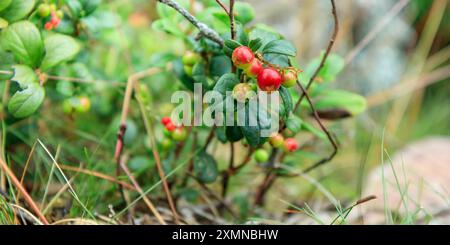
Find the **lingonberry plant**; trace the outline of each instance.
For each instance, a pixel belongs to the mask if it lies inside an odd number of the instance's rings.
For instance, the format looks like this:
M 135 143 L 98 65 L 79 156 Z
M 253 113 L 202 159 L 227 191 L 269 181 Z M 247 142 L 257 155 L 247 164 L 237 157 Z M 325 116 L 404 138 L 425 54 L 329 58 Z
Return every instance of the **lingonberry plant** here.
M 342 57 L 330 53 L 336 34 L 326 49 L 318 58 L 308 62 L 299 56 L 294 45 L 273 28 L 254 22 L 255 12 L 250 4 L 239 1 L 202 0 L 190 7 L 191 1 L 183 0 L 158 0 L 155 8 L 160 18 L 152 23 L 153 29 L 173 36 L 183 43 L 184 54 L 174 51 L 155 54 L 146 64 L 148 69 L 130 76 L 124 93 L 119 93 L 94 79 L 94 75 L 106 73 L 89 67 L 90 62 L 96 59 L 94 51 L 89 49 L 89 45 L 106 37 L 96 35 L 97 29 L 112 27 L 107 25 L 109 15 L 95 15 L 101 0 L 42 0 L 20 0 L 0 1 L 0 80 L 14 82 L 9 86 L 3 86 L 6 95 L 11 96 L 7 101 L 7 120 L 18 120 L 28 117 L 36 120 L 47 93 L 49 103 L 71 117 L 81 116 L 89 111 L 94 102 L 98 113 L 103 116 L 115 112 L 110 108 L 118 94 L 124 98 L 120 122 L 112 124 L 119 128 L 114 156 L 117 163 L 117 174 L 124 170 L 132 181 L 134 188 L 142 194 L 139 186 L 123 163 L 123 149 L 133 144 L 137 134 L 136 124 L 127 117 L 133 92 L 138 103 L 143 119 L 154 161 L 175 221 L 178 222 L 176 202 L 180 197 L 191 201 L 190 195 L 195 192 L 191 180 L 198 182 L 202 188 L 208 188 L 207 184 L 219 183 L 223 194 L 219 201 L 227 197 L 229 180 L 244 168 L 255 168 L 266 176 L 259 186 L 246 186 L 254 196 L 254 204 L 262 205 L 264 197 L 276 177 L 291 175 L 282 169 L 283 164 L 308 171 L 332 159 L 337 151 L 337 142 L 335 137 L 327 128 L 322 120 L 335 120 L 359 114 L 366 108 L 364 98 L 346 91 L 334 89 L 331 85 L 344 66 Z M 157 70 L 171 71 L 178 82 L 170 81 L 174 91 L 180 83 L 185 91 L 194 92 L 196 85 L 201 85 L 201 94 L 213 91 L 223 95 L 223 102 L 228 99 L 243 104 L 247 113 L 241 124 L 213 126 L 182 125 L 180 117 L 170 117 L 171 110 L 161 115 L 154 115 L 151 106 L 153 91 L 137 83 L 142 78 L 155 74 Z M 249 102 L 256 92 L 270 94 L 279 93 L 281 100 L 279 111 L 270 111 L 259 100 L 256 108 Z M 225 167 L 219 156 L 215 156 L 209 148 L 212 141 L 219 142 L 230 147 L 230 161 Z M 271 113 L 278 113 L 280 128 L 269 136 L 263 136 L 261 132 L 266 129 Z M 186 148 L 192 155 L 187 167 L 173 166 Z M 333 153 L 322 158 L 323 153 L 318 149 L 321 142 L 331 142 Z M 149 208 L 161 223 L 165 223 L 151 204 L 147 202 Z M 236 153 L 238 149 L 246 155 L 238 163 Z M 187 121 L 196 121 L 195 112 Z M 158 118 L 160 123 L 153 125 L 153 118 Z M 333 7 L 337 33 L 337 16 Z M 253 119 L 257 125 L 246 124 Z M 306 154 L 306 145 L 312 154 Z M 92 96 L 101 92 L 102 96 Z M 235 116 L 236 121 L 243 120 Z M 177 172 L 182 167 L 186 170 Z M 252 166 L 252 162 L 260 163 Z

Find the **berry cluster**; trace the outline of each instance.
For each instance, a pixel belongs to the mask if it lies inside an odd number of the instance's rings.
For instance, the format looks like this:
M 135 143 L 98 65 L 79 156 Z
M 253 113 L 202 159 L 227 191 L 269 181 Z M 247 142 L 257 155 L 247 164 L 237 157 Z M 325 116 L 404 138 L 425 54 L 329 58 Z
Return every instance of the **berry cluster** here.
M 186 129 L 182 126 L 176 126 L 172 121 L 170 117 L 164 117 L 161 119 L 161 123 L 165 126 L 164 135 L 167 136 L 163 139 L 162 144 L 164 148 L 169 148 L 172 144 L 172 140 L 175 141 L 180 142 L 186 140 L 187 136 L 187 134 Z
M 278 90 L 281 85 L 285 87 L 291 87 L 295 85 L 297 78 L 297 72 L 295 69 L 287 68 L 280 71 L 273 67 L 264 67 L 263 63 L 253 52 L 249 47 L 241 46 L 233 50 L 232 57 L 232 61 L 235 66 L 243 70 L 247 76 L 252 78 L 256 78 L 258 86 L 262 91 L 270 92 Z
M 298 145 L 297 141 L 293 138 L 289 138 L 285 139 L 284 138 L 281 134 L 277 133 L 275 133 L 269 138 L 269 142 L 273 148 L 281 148 L 286 152 L 294 152 L 298 149 Z M 267 162 L 269 159 L 269 153 L 264 149 L 260 148 L 254 152 L 253 156 L 256 162 L 263 163 L 263 162 Z
M 59 26 L 61 20 L 64 16 L 64 12 L 61 10 L 57 10 L 57 8 L 55 4 L 51 4 L 43 3 L 41 4 L 40 4 L 37 10 L 39 15 L 43 18 L 46 18 L 50 16 L 50 19 L 45 23 L 44 28 L 47 30 L 51 30 Z

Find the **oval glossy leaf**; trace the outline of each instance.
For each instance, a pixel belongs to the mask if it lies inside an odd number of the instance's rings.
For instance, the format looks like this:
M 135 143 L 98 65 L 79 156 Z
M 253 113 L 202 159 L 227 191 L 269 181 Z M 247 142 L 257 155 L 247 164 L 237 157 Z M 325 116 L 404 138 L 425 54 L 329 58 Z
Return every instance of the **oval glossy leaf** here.
M 291 131 L 294 133 L 298 133 L 302 128 L 302 120 L 294 114 L 292 113 L 291 112 L 287 120 L 286 121 L 286 127 Z
M 239 81 L 235 74 L 231 73 L 226 73 L 228 74 L 225 74 L 221 77 L 220 78 L 215 85 L 213 90 L 214 90 L 222 94 L 223 95 L 225 95 L 227 91 L 232 91 L 235 85 L 239 83 Z
M 293 109 L 293 104 L 292 97 L 288 89 L 282 86 L 279 89 L 279 91 L 281 98 L 283 102 L 284 107 L 284 115 L 288 116 Z
M 5 9 L 11 4 L 12 0 L 0 0 L 0 12 Z
M 214 158 L 206 152 L 202 151 L 196 157 L 194 161 L 194 173 L 198 180 L 202 182 L 203 183 L 211 183 L 215 181 L 218 176 L 218 171 L 217 164 Z
M 186 74 L 184 70 L 183 65 L 181 58 L 180 58 L 173 61 L 173 71 L 175 75 L 181 82 L 186 88 L 192 91 L 194 90 L 194 85 L 195 81 L 191 77 Z
M 9 112 L 16 118 L 23 118 L 28 116 L 32 114 L 39 108 L 43 101 L 45 96 L 45 90 L 37 83 L 31 83 L 23 90 L 16 92 L 12 97 L 9 102 L 8 107 Z
M 237 3 L 236 1 L 234 8 L 235 18 L 244 25 L 252 21 L 255 17 L 255 13 L 253 7 L 248 3 L 246 3 L 238 1 Z
M 23 90 L 24 89 L 33 83 L 37 83 L 38 82 L 38 78 L 35 72 L 29 67 L 25 65 L 15 65 L 14 67 L 13 65 L 14 72 L 14 76 L 10 79 L 13 81 L 17 82 L 20 86 Z
M 35 0 L 12 0 L 5 9 L 2 10 L 1 14 L 2 18 L 3 18 L 10 22 L 14 22 L 22 19 L 28 15 L 32 10 L 35 4 Z
M 51 68 L 61 63 L 68 61 L 72 59 L 77 55 L 80 50 L 80 46 L 72 37 L 60 34 L 53 34 L 45 39 L 44 44 L 45 42 L 45 47 L 46 53 L 41 65 L 41 70 L 46 71 Z
M 315 104 L 317 110 L 338 109 L 344 109 L 354 116 L 359 114 L 365 111 L 366 107 L 366 102 L 365 98 L 360 95 L 352 93 L 347 91 L 341 90 L 329 90 L 331 91 L 326 91 L 318 95 Z
M 5 28 L 9 25 L 8 21 L 0 17 L 0 29 L 4 29 Z
M 273 40 L 265 45 L 262 52 L 265 54 L 276 54 L 290 56 L 296 56 L 296 48 L 289 42 L 285 40 Z
M 13 53 L 16 58 L 21 62 L 34 68 L 36 68 L 40 65 L 44 55 L 44 47 L 39 30 L 37 29 L 35 25 L 28 21 L 20 21 L 22 22 L 17 22 L 7 27 L 2 33 L 0 37 L 0 43 L 4 49 Z

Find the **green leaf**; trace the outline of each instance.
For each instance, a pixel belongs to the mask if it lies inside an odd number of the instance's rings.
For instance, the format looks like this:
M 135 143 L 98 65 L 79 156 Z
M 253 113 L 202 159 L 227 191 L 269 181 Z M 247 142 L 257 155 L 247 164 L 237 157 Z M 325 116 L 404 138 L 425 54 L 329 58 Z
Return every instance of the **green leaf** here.
M 226 127 L 224 126 L 220 126 L 222 127 L 216 127 L 215 131 L 216 133 L 217 138 L 218 138 L 221 143 L 226 143 L 227 141 L 226 131 Z
M 41 70 L 46 71 L 55 66 L 61 63 L 66 62 L 72 59 L 77 55 L 80 50 L 80 46 L 72 37 L 60 34 L 54 34 L 44 39 L 46 53 L 41 65 Z
M 66 2 L 66 6 L 67 6 L 70 12 L 72 18 L 76 20 L 84 16 L 83 11 L 83 7 L 80 1 L 78 0 L 67 0 Z
M 2 33 L 0 37 L 0 43 L 5 50 L 12 52 L 19 61 L 36 69 L 40 65 L 44 55 L 44 47 L 39 30 L 37 29 L 35 25 L 28 21 L 22 21 L 13 24 L 6 28 Z
M 235 49 L 240 46 L 242 46 L 242 44 L 237 41 L 230 39 L 228 39 L 224 41 L 224 43 L 223 50 L 226 56 L 231 57 L 234 50 Z
M 281 98 L 283 102 L 284 110 L 284 115 L 287 117 L 293 109 L 294 106 L 293 105 L 292 97 L 288 89 L 282 86 L 279 89 L 279 91 Z
M 38 82 L 38 78 L 35 72 L 29 67 L 25 65 L 15 65 L 14 67 L 13 65 L 14 72 L 14 76 L 10 79 L 13 81 L 17 82 L 22 89 L 24 89 L 33 83 L 37 83 Z
M 242 23 L 244 25 L 252 21 L 255 17 L 255 13 L 253 7 L 248 3 L 240 2 L 236 2 L 234 8 L 235 19 Z
M 236 40 L 243 45 L 248 45 L 249 39 L 248 35 L 243 26 L 240 22 L 236 22 L 235 24 L 236 34 Z
M 12 1 L 13 0 L 0 0 L 0 12 L 9 6 Z
M 231 73 L 226 73 L 228 74 L 225 74 L 218 80 L 213 89 L 214 90 L 222 94 L 222 95 L 226 95 L 227 90 L 228 91 L 232 91 L 235 85 L 236 85 L 240 82 L 239 81 L 235 74 Z
M 254 52 L 258 51 L 261 47 L 263 43 L 261 38 L 257 38 L 252 40 L 249 42 L 249 48 Z
M 276 54 L 265 54 L 264 57 L 264 59 L 272 64 L 276 65 L 283 68 L 284 67 L 289 67 L 290 65 L 288 56 Z
M 22 19 L 28 15 L 32 10 L 33 9 L 35 4 L 35 0 L 13 0 L 6 8 L 1 11 L 0 15 L 5 19 L 10 22 L 14 22 Z
M 194 90 L 194 85 L 195 81 L 189 76 L 184 72 L 183 64 L 181 58 L 174 60 L 173 65 L 173 69 L 174 73 L 176 76 L 182 83 L 186 88 L 192 91 Z
M 28 116 L 32 114 L 39 108 L 43 101 L 45 96 L 45 90 L 37 83 L 31 83 L 24 89 L 15 93 L 10 100 L 8 106 L 9 111 L 14 117 L 19 118 L 23 118 Z
M 313 134 L 321 139 L 325 139 L 327 138 L 326 134 L 322 131 L 318 129 L 317 129 L 312 125 L 304 121 L 303 121 L 301 125 L 302 126 L 302 130 L 305 130 Z
M 193 67 L 192 77 L 196 82 L 201 83 L 207 88 L 209 86 L 207 80 L 205 64 L 202 60 L 201 62 L 196 63 Z
M 315 103 L 316 110 L 339 109 L 343 109 L 347 111 L 354 116 L 359 114 L 365 111 L 367 104 L 365 98 L 360 95 L 352 93 L 347 91 L 341 90 L 329 90 L 321 93 L 317 95 Z
M 232 68 L 231 61 L 226 55 L 217 55 L 219 56 L 214 56 L 211 58 L 209 67 L 210 73 L 211 76 L 220 77 L 225 74 L 231 72 L 231 66 Z
M 183 37 L 184 35 L 183 31 L 174 23 L 172 22 L 168 19 L 158 19 L 152 23 L 152 28 L 157 31 L 165 32 L 169 34 L 173 35 L 177 37 Z
M 242 115 L 243 111 L 238 111 L 238 119 L 239 125 L 245 125 L 240 127 L 243 134 L 250 146 L 256 147 L 266 142 L 267 138 L 261 136 L 261 130 L 269 128 L 271 123 L 268 117 L 268 113 L 266 108 L 262 107 L 261 104 L 255 103 L 247 103 L 245 106 L 245 116 L 243 119 Z M 256 125 L 253 123 L 256 122 Z
M 86 15 L 88 15 L 94 12 L 100 4 L 101 2 L 101 0 L 79 0 L 82 5 Z
M 278 33 L 272 28 L 266 25 L 260 24 L 258 24 L 253 28 L 249 34 L 249 37 L 251 40 L 259 38 L 263 41 L 261 47 L 263 47 L 268 43 L 274 40 L 276 40 L 281 39 L 281 35 Z
M 289 42 L 285 40 L 275 40 L 271 41 L 265 45 L 262 51 L 265 54 L 276 54 L 290 56 L 295 57 L 296 55 L 296 48 Z
M 291 112 L 287 120 L 286 121 L 286 127 L 295 134 L 299 132 L 302 128 L 302 121 L 299 117 L 292 113 Z
M 210 155 L 204 151 L 202 151 L 195 157 L 194 164 L 194 173 L 198 180 L 202 182 L 203 183 L 210 183 L 214 182 L 217 178 L 219 173 L 218 172 L 217 164 L 214 158 Z
M 330 82 L 335 80 L 337 76 L 343 69 L 345 65 L 345 61 L 341 56 L 334 54 L 330 54 L 325 62 L 323 66 L 318 74 L 316 79 L 320 79 L 323 82 Z M 323 56 L 324 52 L 319 56 L 321 57 L 316 58 L 309 63 L 306 68 L 302 76 L 304 76 L 304 80 L 309 80 L 310 78 L 319 66 Z
M 233 125 L 235 126 L 230 126 L 226 127 L 226 133 L 227 139 L 231 142 L 236 142 L 242 139 L 243 137 L 242 131 L 241 130 L 239 126 Z

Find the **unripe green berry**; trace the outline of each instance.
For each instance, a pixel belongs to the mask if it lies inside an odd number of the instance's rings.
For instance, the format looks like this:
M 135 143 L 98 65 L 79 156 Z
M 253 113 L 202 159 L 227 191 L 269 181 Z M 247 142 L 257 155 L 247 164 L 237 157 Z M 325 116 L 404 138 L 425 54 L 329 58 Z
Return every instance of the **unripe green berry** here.
M 56 15 L 59 19 L 63 19 L 64 15 L 64 12 L 62 10 L 58 10 L 57 12 L 56 10 Z
M 171 136 L 174 141 L 178 141 L 178 142 L 186 140 L 187 136 L 187 133 L 185 129 L 181 127 L 182 128 L 176 128 L 173 132 L 172 130 Z
M 193 73 L 193 66 L 185 65 L 183 67 L 184 71 L 186 74 L 187 75 L 190 77 L 192 77 Z
M 57 7 L 55 4 L 50 4 L 49 6 L 50 12 L 56 11 Z
M 260 163 L 267 162 L 269 159 L 269 154 L 266 150 L 262 149 L 259 149 L 255 151 L 253 156 L 256 162 Z
M 173 141 L 172 140 L 168 138 L 164 138 L 161 143 L 161 145 L 164 150 L 168 150 L 172 147 L 173 143 Z
M 43 3 L 38 6 L 38 11 L 37 9 L 39 16 L 44 17 L 46 17 L 50 15 L 51 9 L 50 11 L 50 6 L 47 4 Z
M 191 51 L 185 51 L 187 52 L 183 55 L 182 60 L 183 65 L 192 66 L 201 60 L 201 56 Z

